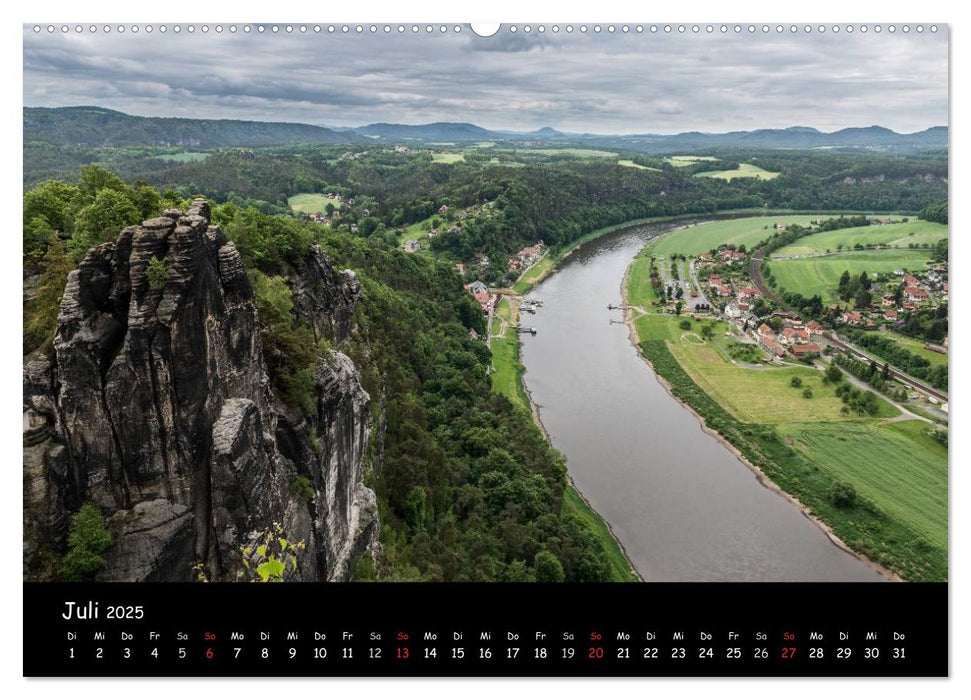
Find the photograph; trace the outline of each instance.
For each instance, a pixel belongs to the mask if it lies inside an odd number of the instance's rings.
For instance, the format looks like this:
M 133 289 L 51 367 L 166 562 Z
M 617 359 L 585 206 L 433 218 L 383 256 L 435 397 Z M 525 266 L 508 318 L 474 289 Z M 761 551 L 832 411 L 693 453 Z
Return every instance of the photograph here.
M 501 24 L 486 30 L 469 24 L 23 24 L 23 381 L 23 580 L 25 591 L 57 601 L 58 624 L 98 617 L 97 591 L 120 591 L 217 604 L 221 597 L 269 595 L 294 604 L 342 585 L 364 598 L 413 589 L 428 600 L 460 590 L 489 599 L 598 590 L 632 601 L 661 586 L 706 584 L 722 610 L 733 608 L 730 586 L 845 585 L 861 601 L 934 594 L 925 613 L 947 649 L 949 348 L 949 27 L 945 24 Z M 847 675 L 894 675 L 901 649 L 887 624 L 879 664 L 863 667 L 873 647 L 855 646 Z M 808 641 L 799 652 L 800 672 L 813 675 Z M 840 653 L 830 632 L 823 669 Z M 610 627 L 608 656 L 624 659 Z M 620 674 L 652 674 L 639 660 Z M 597 658 L 585 635 L 575 653 Z

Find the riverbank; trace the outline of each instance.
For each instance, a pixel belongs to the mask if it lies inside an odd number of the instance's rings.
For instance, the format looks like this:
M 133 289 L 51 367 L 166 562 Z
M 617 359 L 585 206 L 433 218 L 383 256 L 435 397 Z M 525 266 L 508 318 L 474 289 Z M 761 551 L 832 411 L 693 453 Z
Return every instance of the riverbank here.
M 671 216 L 650 217 L 631 220 L 591 231 L 572 242 L 559 251 L 550 250 L 535 265 L 524 271 L 512 288 L 515 293 L 522 295 L 526 294 L 553 272 L 558 264 L 569 256 L 582 245 L 612 232 L 643 225 L 689 220 L 707 220 L 740 216 L 762 216 L 795 215 L 799 214 L 814 215 L 819 212 L 807 210 L 772 209 L 758 208 L 743 208 L 715 212 L 710 214 L 694 213 Z M 847 215 L 859 212 L 846 211 Z M 892 214 L 898 212 L 878 212 Z
M 665 390 L 695 416 L 703 430 L 714 437 L 754 473 L 760 483 L 787 499 L 828 536 L 832 542 L 890 580 L 902 580 L 897 570 L 909 580 L 947 580 L 946 552 L 942 555 L 905 526 L 881 512 L 871 503 L 862 499 L 851 507 L 837 507 L 831 500 L 833 478 L 780 437 L 774 425 L 741 422 L 706 392 L 699 387 L 672 352 L 663 338 L 646 338 L 642 341 L 636 322 L 650 310 L 650 299 L 632 299 L 630 292 L 631 270 L 642 257 L 643 251 L 628 266 L 621 285 L 622 297 L 628 306 L 644 308 L 624 309 L 629 339 L 641 358 L 652 370 Z M 675 318 L 655 314 L 662 323 L 676 323 Z
M 528 412 L 548 443 L 552 445 L 548 432 L 542 422 L 536 405 L 523 381 L 525 369 L 521 362 L 521 344 L 514 327 L 518 317 L 518 307 L 514 307 L 515 301 L 505 297 L 502 302 L 509 305 L 507 323 L 503 335 L 492 340 L 494 390 L 504 395 L 515 405 Z M 607 522 L 597 513 L 569 477 L 564 489 L 562 509 L 563 515 L 576 518 L 585 524 L 601 544 L 605 552 L 610 571 L 610 580 L 617 582 L 636 582 L 642 580 Z

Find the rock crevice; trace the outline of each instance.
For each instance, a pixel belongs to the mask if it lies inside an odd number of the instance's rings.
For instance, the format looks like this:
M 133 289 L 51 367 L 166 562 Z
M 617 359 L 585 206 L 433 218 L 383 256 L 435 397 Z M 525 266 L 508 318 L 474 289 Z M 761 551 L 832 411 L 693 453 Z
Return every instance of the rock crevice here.
M 315 379 L 317 414 L 309 419 L 282 405 L 272 392 L 261 350 L 260 324 L 252 290 L 240 253 L 219 228 L 211 225 L 208 201 L 195 199 L 187 211 L 167 210 L 159 217 L 123 230 L 114 242 L 92 248 L 68 278 L 60 308 L 52 358 L 34 355 L 24 369 L 25 572 L 36 577 L 38 551 L 64 552 L 71 517 L 86 501 L 96 504 L 109 518 L 116 541 L 99 576 L 107 580 L 192 580 L 198 562 L 212 578 L 234 578 L 241 568 L 240 549 L 278 522 L 291 540 L 307 543 L 294 579 L 338 580 L 346 577 L 351 557 L 373 546 L 377 524 L 373 493 L 361 483 L 370 428 L 370 401 L 349 358 L 338 352 L 320 360 Z M 350 334 L 351 315 L 361 292 L 353 273 L 335 271 L 321 250 L 314 245 L 297 267 L 291 281 L 295 311 L 301 320 L 337 345 Z M 147 271 L 153 257 L 164 264 L 167 274 L 160 284 Z M 299 474 L 312 483 L 314 496 L 293 487 Z

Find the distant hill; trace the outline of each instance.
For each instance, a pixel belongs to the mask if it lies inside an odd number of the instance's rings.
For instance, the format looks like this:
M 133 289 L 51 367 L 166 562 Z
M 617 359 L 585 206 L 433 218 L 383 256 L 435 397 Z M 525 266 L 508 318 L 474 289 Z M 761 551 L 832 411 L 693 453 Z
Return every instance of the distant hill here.
M 24 141 L 40 141 L 60 145 L 92 147 L 148 145 L 208 148 L 227 146 L 253 147 L 301 143 L 342 143 L 357 140 L 351 135 L 338 133 L 322 127 L 295 123 L 132 116 L 117 111 L 96 107 L 81 106 L 60 108 L 23 108 Z
M 810 149 L 815 148 L 867 149 L 902 152 L 948 148 L 948 127 L 938 126 L 910 134 L 901 134 L 880 126 L 847 128 L 829 133 L 803 126 L 722 133 L 687 132 L 676 134 L 632 134 L 614 135 L 566 133 L 549 126 L 528 132 L 489 130 L 470 123 L 442 122 L 415 125 L 379 123 L 353 128 L 334 129 L 297 123 L 146 117 L 138 117 L 99 107 L 67 107 L 63 108 L 23 108 L 24 142 L 41 141 L 54 144 L 84 147 L 150 145 L 208 148 L 224 146 L 263 146 L 302 143 L 346 143 L 378 140 L 389 143 L 410 141 L 447 142 L 503 141 L 528 145 L 543 141 L 558 146 L 575 145 L 612 150 L 618 149 L 651 153 L 673 153 L 715 148 Z
M 388 141 L 401 140 L 450 141 L 464 141 L 479 140 L 492 137 L 495 133 L 472 124 L 465 123 L 437 122 L 423 125 L 410 125 L 379 123 L 358 127 L 355 131 L 360 134 L 371 137 L 377 137 Z

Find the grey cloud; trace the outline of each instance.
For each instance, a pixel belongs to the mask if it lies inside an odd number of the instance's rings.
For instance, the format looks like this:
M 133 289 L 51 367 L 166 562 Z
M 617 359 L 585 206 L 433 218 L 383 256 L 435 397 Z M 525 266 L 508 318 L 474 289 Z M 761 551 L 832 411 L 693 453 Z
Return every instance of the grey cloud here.
M 112 35 L 52 36 L 26 31 L 24 38 L 24 103 L 35 107 L 94 103 L 136 114 L 234 118 L 352 125 L 373 122 L 470 121 L 492 129 L 529 129 L 549 125 L 568 131 L 635 133 L 809 125 L 825 130 L 878 123 L 904 132 L 947 122 L 947 32 L 936 35 L 713 35 L 546 35 L 502 32 L 488 40 L 464 34 L 318 35 Z

